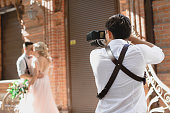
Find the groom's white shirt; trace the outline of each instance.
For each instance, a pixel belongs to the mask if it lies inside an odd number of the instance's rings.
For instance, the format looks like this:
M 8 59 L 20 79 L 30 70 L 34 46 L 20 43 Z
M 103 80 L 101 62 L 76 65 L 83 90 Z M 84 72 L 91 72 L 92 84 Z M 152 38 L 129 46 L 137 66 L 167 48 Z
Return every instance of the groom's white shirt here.
M 24 53 L 18 58 L 18 59 L 16 63 L 17 67 L 18 76 L 20 76 L 24 74 L 26 74 L 26 62 L 27 62 L 28 67 L 30 70 L 30 60 L 29 60 L 27 55 Z M 25 60 L 26 60 L 26 61 L 25 61 Z
M 144 87 L 143 86 L 143 82 L 140 82 L 136 81 L 128 76 L 120 70 L 113 84 L 110 89 L 106 95 L 103 99 L 99 100 L 95 113 L 146 113 L 147 109 L 147 105 L 145 97 Z M 123 65 L 135 74 L 141 77 L 143 77 L 146 64 L 156 64 L 161 62 L 164 58 L 164 54 L 160 48 L 156 46 L 152 47 L 142 44 L 140 44 L 136 45 L 130 45 L 123 61 Z M 108 56 L 104 48 L 100 49 L 96 49 L 91 52 L 90 57 L 90 61 L 95 78 L 97 89 L 99 94 L 102 91 L 109 79 L 112 73 L 115 66 L 111 60 Z M 128 44 L 125 40 L 119 39 L 115 39 L 110 42 L 109 45 L 117 60 L 119 56 L 124 44 Z

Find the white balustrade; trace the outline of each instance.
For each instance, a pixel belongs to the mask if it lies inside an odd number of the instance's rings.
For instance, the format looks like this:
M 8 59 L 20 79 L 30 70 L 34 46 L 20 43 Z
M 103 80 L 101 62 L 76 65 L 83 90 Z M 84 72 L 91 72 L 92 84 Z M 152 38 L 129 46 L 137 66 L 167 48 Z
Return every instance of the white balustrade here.
M 147 79 L 147 84 L 149 88 L 149 90 L 146 96 L 146 99 L 150 99 L 149 98 L 154 92 L 156 93 L 155 97 L 154 97 L 150 100 L 149 101 L 148 109 L 148 113 L 157 112 L 163 113 L 166 111 L 164 110 L 169 110 L 170 112 L 170 104 L 169 106 L 170 100 L 170 89 L 162 82 L 161 81 L 157 76 L 152 66 L 150 65 L 148 65 L 145 71 L 146 71 L 147 78 L 146 81 Z M 152 108 L 151 110 L 151 105 L 155 104 L 154 103 L 159 101 L 159 100 L 163 102 L 163 105 L 161 104 L 162 105 L 156 108 Z

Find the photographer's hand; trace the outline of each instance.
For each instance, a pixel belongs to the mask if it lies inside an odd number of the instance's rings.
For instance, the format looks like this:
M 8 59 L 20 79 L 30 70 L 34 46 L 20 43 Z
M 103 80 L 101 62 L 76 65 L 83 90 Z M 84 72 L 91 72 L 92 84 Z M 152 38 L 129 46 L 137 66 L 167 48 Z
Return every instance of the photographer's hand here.
M 141 39 L 139 39 L 131 35 L 129 38 L 129 42 L 130 41 L 134 44 L 144 44 L 150 46 L 148 47 L 153 47 L 155 45 L 151 43 Z

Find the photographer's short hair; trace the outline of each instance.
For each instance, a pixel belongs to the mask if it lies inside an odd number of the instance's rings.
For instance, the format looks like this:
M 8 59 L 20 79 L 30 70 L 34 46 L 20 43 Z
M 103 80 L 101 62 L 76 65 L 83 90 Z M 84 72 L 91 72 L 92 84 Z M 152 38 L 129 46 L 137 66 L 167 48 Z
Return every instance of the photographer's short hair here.
M 129 38 L 129 37 L 131 33 L 131 24 L 129 18 L 121 14 L 116 14 L 118 15 L 114 15 L 109 18 L 106 23 L 105 27 L 111 32 L 112 32 L 112 34 L 114 37 L 114 39 L 125 39 Z
M 28 47 L 29 45 L 33 45 L 33 42 L 25 42 L 23 45 L 23 47 Z

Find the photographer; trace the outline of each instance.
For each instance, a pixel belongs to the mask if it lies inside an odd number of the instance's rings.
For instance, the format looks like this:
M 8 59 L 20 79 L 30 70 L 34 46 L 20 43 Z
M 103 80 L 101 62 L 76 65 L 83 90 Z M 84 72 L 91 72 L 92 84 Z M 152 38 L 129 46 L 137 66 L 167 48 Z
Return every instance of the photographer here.
M 128 44 L 128 48 L 122 63 L 123 66 L 136 75 L 142 78 L 144 78 L 144 71 L 147 63 L 148 64 L 157 64 L 161 62 L 164 58 L 164 54 L 160 48 L 146 41 L 141 40 L 131 36 L 131 24 L 129 18 L 123 15 L 119 14 L 112 16 L 107 20 L 105 27 L 106 26 L 107 30 L 105 31 L 106 45 L 109 46 L 115 59 L 119 59 L 119 57 L 121 53 L 123 47 Z M 147 102 L 146 102 L 144 89 L 143 82 L 135 80 L 130 77 L 120 69 L 114 81 L 109 90 L 105 96 L 99 100 L 95 113 L 146 113 L 147 111 Z M 104 47 L 100 49 L 96 49 L 91 52 L 90 57 L 90 61 L 95 78 L 98 94 L 104 89 L 110 78 L 116 66 L 109 57 Z M 130 45 L 128 43 L 128 41 L 130 41 L 135 45 Z

